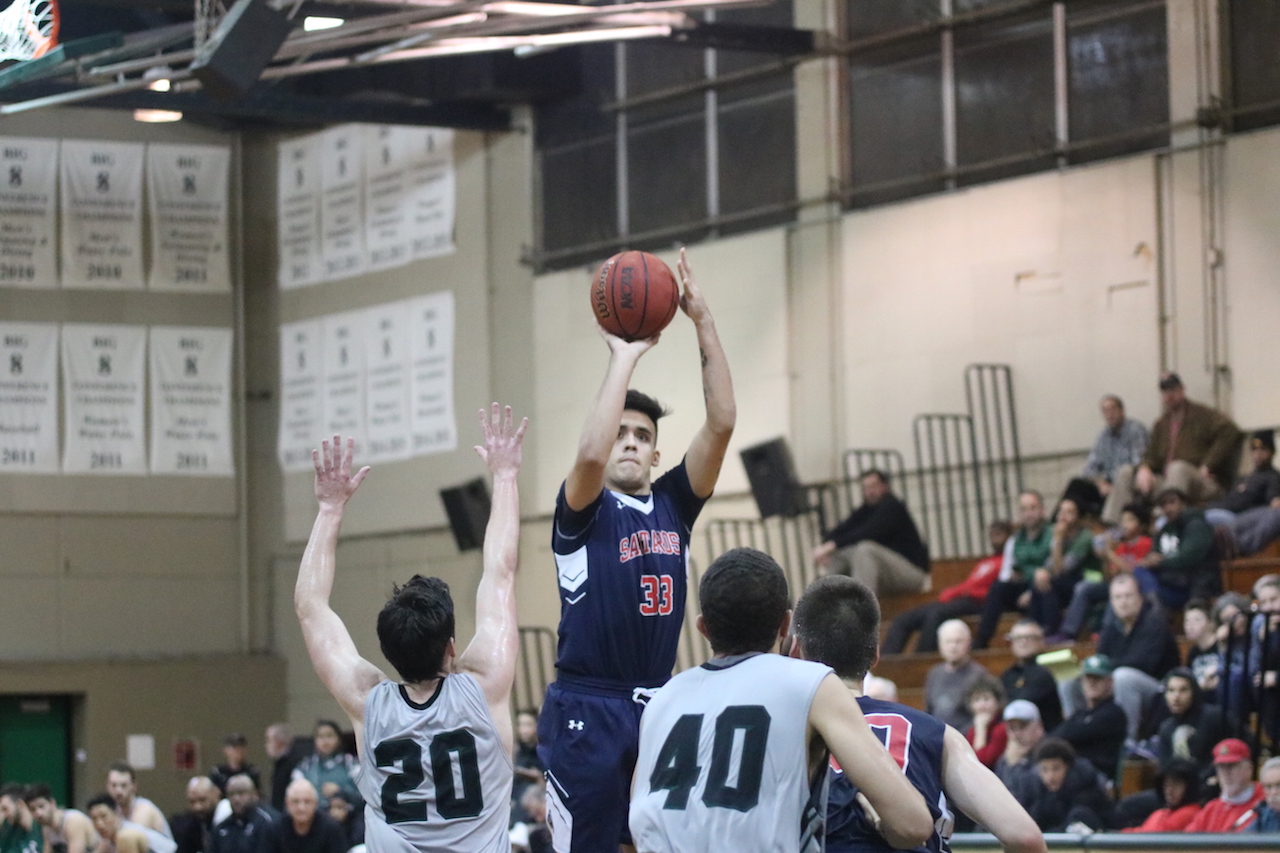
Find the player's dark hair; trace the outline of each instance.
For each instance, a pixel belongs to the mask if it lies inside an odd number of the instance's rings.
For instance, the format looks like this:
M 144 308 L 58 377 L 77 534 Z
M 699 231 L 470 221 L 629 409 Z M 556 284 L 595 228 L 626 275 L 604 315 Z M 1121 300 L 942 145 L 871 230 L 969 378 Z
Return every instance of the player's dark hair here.
M 109 793 L 104 792 L 96 795 L 89 799 L 85 807 L 85 812 L 88 813 L 93 808 L 99 805 L 108 807 L 113 812 L 118 811 L 117 803 Z
M 1037 747 L 1034 754 L 1034 762 L 1056 759 L 1061 760 L 1069 767 L 1073 765 L 1076 759 L 1076 752 L 1069 742 L 1063 739 L 1055 737 L 1045 737 Z
M 52 802 L 56 802 L 51 790 L 48 785 L 41 783 L 35 783 L 28 786 L 23 793 L 23 798 L 28 804 L 37 799 L 46 799 Z
M 416 575 L 402 586 L 395 586 L 391 597 L 378 615 L 377 632 L 383 654 L 404 681 L 413 683 L 426 681 L 438 677 L 442 671 L 445 652 L 455 632 L 454 606 L 447 583 L 438 578 Z
M 801 643 L 804 657 L 828 665 L 843 679 L 862 679 L 876 659 L 880 621 L 880 608 L 874 593 L 865 585 L 847 576 L 831 575 L 814 580 L 800 598 L 795 609 L 793 631 Z
M 136 774 L 134 768 L 127 762 L 122 760 L 118 760 L 111 763 L 108 768 L 108 772 L 118 772 L 128 774 L 131 780 L 136 781 Z
M 864 469 L 859 475 L 858 479 L 861 480 L 871 476 L 878 478 L 885 486 L 890 485 L 890 477 L 886 472 L 878 468 L 873 468 Z
M 790 604 L 786 577 L 773 557 L 755 549 L 739 548 L 728 551 L 713 562 L 701 580 L 699 591 L 701 613 L 712 650 L 720 656 L 769 651 L 773 647 Z
M 634 389 L 627 389 L 624 405 L 624 410 L 638 411 L 651 419 L 655 427 L 655 440 L 658 421 L 669 414 L 670 410 L 666 408 L 654 398 L 644 393 Z

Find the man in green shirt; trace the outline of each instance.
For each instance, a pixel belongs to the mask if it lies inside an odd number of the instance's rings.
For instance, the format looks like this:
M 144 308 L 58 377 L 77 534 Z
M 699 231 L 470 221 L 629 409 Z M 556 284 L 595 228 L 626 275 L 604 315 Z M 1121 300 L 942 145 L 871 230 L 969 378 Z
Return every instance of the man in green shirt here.
M 1018 501 L 1019 529 L 1006 545 L 1004 563 L 998 580 L 992 584 L 987 596 L 973 648 L 982 649 L 987 647 L 998 626 L 1001 615 L 1008 610 L 1025 609 L 1029 600 L 1029 584 L 1036 570 L 1045 566 L 1049 560 L 1054 529 L 1046 521 L 1043 498 L 1038 491 L 1028 489 L 1021 492 Z
M 0 853 L 41 853 L 43 846 L 43 833 L 41 828 L 36 822 L 24 799 L 25 787 L 19 784 L 10 783 L 0 788 Z

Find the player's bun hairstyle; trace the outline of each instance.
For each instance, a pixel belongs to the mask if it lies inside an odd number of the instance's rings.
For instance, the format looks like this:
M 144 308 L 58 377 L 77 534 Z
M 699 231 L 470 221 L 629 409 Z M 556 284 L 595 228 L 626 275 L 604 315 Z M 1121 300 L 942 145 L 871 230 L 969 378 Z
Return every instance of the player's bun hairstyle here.
M 880 620 L 880 608 L 874 593 L 865 585 L 847 576 L 832 575 L 820 578 L 810 585 L 797 603 L 794 616 L 793 630 L 807 659 L 829 665 L 841 679 L 863 679 L 877 657 Z
M 790 604 L 787 582 L 783 571 L 772 557 L 755 549 L 739 548 L 728 551 L 713 562 L 701 580 L 699 591 L 701 613 L 712 650 L 719 655 L 731 655 L 769 651 L 774 645 Z
M 1056 759 L 1063 761 L 1069 767 L 1074 764 L 1076 757 L 1076 752 L 1069 742 L 1063 739 L 1055 737 L 1045 737 L 1034 751 L 1034 762 Z
M 27 787 L 23 793 L 23 798 L 28 804 L 38 799 L 45 799 L 54 803 L 55 799 L 48 785 L 41 783 L 35 783 Z
M 624 410 L 631 410 L 640 412 L 650 418 L 655 426 L 655 439 L 658 421 L 671 412 L 667 409 L 654 398 L 642 392 L 630 388 L 625 395 Z
M 445 652 L 455 632 L 454 606 L 448 585 L 438 578 L 416 575 L 404 585 L 393 587 L 393 594 L 377 618 L 377 632 L 383 654 L 404 681 L 412 683 L 422 682 L 438 677 L 442 671 Z
M 85 810 L 86 813 L 90 812 L 95 806 L 106 806 L 113 812 L 117 812 L 117 805 L 115 799 L 108 793 L 104 792 L 94 796 L 86 803 Z

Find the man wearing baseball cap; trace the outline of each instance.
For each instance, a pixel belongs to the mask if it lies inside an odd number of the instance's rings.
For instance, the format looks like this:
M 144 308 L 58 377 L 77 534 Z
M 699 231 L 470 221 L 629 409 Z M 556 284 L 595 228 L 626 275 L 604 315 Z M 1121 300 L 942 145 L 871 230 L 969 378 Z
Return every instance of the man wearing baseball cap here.
M 1046 734 L 1039 710 L 1036 705 L 1025 699 L 1011 701 L 1004 709 L 1003 718 L 1009 736 L 1004 754 L 996 762 L 994 769 L 996 774 L 1018 801 L 1024 805 L 1032 801 L 1038 779 L 1037 768 L 1031 757 Z
M 1250 748 L 1243 740 L 1228 738 L 1219 742 L 1213 749 L 1213 760 L 1221 791 L 1219 797 L 1206 804 L 1185 829 L 1187 833 L 1202 832 L 1232 833 L 1247 829 L 1257 816 L 1255 807 L 1264 800 L 1265 794 L 1262 785 L 1254 781 Z
M 1104 775 L 1110 777 L 1115 774 L 1128 729 L 1128 721 L 1125 711 L 1115 702 L 1114 661 L 1106 654 L 1098 653 L 1087 658 L 1082 664 L 1080 681 L 1085 703 L 1052 732 L 1053 736 L 1066 740 L 1076 751 L 1078 755 L 1091 761 Z

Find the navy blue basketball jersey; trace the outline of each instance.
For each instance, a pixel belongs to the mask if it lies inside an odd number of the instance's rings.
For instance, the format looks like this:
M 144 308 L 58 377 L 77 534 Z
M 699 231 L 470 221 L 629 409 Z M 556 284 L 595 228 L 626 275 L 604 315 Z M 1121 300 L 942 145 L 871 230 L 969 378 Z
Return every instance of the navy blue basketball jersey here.
M 942 762 L 946 725 L 939 720 L 923 712 L 898 703 L 859 697 L 858 702 L 873 732 L 879 737 L 912 784 L 920 791 L 934 819 L 935 832 L 924 845 L 915 849 L 924 853 L 950 853 L 949 840 L 955 819 L 948 807 L 942 787 Z M 889 853 L 894 850 L 875 830 L 855 799 L 857 790 L 846 777 L 833 757 L 831 762 L 826 834 L 826 853 Z
M 653 482 L 650 495 L 632 496 L 604 489 L 598 499 L 578 513 L 567 507 L 563 485 L 557 498 L 552 543 L 556 561 L 561 605 L 557 660 L 557 671 L 563 676 L 614 685 L 659 686 L 668 680 L 675 662 L 686 602 L 688 545 L 692 527 L 705 501 L 693 493 L 683 461 Z

